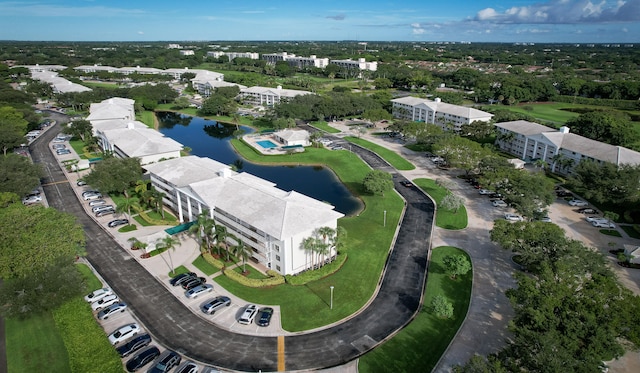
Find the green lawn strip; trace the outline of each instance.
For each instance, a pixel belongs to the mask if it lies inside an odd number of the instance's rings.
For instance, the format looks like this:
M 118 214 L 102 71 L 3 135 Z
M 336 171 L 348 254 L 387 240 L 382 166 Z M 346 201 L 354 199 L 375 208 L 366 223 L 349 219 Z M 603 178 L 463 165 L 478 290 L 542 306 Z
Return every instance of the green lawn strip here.
M 94 275 L 91 269 L 87 265 L 83 264 L 79 264 L 75 267 L 83 274 L 86 283 L 87 293 L 91 292 L 98 289 L 102 288 L 103 286 L 102 282 Z
M 70 372 L 69 359 L 63 340 L 57 329 L 53 317 L 49 311 L 23 320 L 11 318 L 5 318 L 5 336 L 8 371 L 13 373 L 50 372 Z
M 430 262 L 423 309 L 411 323 L 388 341 L 379 347 L 361 357 L 359 361 L 359 372 L 365 373 L 372 372 L 428 372 L 432 371 L 465 319 L 470 300 L 472 285 L 472 272 L 453 281 L 445 272 L 442 261 L 445 256 L 455 254 L 463 254 L 468 257 L 465 252 L 457 248 L 444 246 L 433 249 Z M 445 321 L 430 313 L 430 307 L 431 301 L 435 295 L 443 295 L 454 305 L 454 317 Z
M 148 222 L 144 219 L 138 215 L 134 215 L 133 218 L 136 222 L 138 222 L 141 226 L 145 227 L 147 226 L 151 226 L 154 225 Z
M 243 271 L 243 265 L 239 262 L 237 267 L 232 270 L 234 271 L 247 277 L 247 278 L 256 279 L 264 279 L 269 277 L 265 275 L 251 266 L 247 264 L 246 269 L 248 273 L 245 274 Z
M 137 226 L 134 224 L 129 224 L 122 227 L 123 228 L 118 229 L 118 232 L 123 233 L 129 232 L 137 230 Z
M 136 114 L 136 119 L 141 122 L 148 126 L 150 128 L 155 128 L 155 113 L 152 111 L 146 111 L 146 110 Z
M 639 231 L 635 229 L 633 225 L 621 225 L 620 228 L 624 230 L 631 238 L 640 239 L 640 233 Z
M 344 138 L 348 141 L 361 146 L 374 152 L 381 157 L 395 168 L 399 170 L 411 170 L 415 169 L 415 166 L 404 158 L 395 152 L 384 147 L 356 137 L 349 136 Z
M 605 235 L 616 237 L 622 237 L 621 233 L 615 229 L 600 229 L 599 232 Z
M 69 141 L 70 146 L 71 146 L 81 159 L 89 159 L 99 157 L 103 156 L 102 155 L 97 153 L 86 153 L 84 147 L 85 149 L 85 143 L 82 141 L 78 139 L 73 139 Z
M 466 228 L 468 223 L 468 216 L 466 212 L 466 208 L 463 206 L 456 212 L 451 211 L 441 208 L 436 211 L 436 225 L 439 227 L 453 230 Z M 422 178 L 412 180 L 414 184 L 418 186 L 433 198 L 438 206 L 441 201 L 449 192 L 444 188 L 438 186 L 434 180 Z
M 384 197 L 367 195 L 362 189 L 362 180 L 371 169 L 351 152 L 334 152 L 319 148 L 311 148 L 304 152 L 292 155 L 260 156 L 248 146 L 238 140 L 231 140 L 234 146 L 246 160 L 259 163 L 324 165 L 328 164 L 344 184 L 362 199 L 366 208 L 357 216 L 341 218 L 338 223 L 347 230 L 347 240 L 346 251 L 348 258 L 342 269 L 333 275 L 303 286 L 292 286 L 287 284 L 275 287 L 258 289 L 245 287 L 223 276 L 218 276 L 213 280 L 226 289 L 249 302 L 264 304 L 279 304 L 281 308 L 283 328 L 290 331 L 300 331 L 325 325 L 337 321 L 354 313 L 366 303 L 372 294 L 380 277 L 404 203 L 396 193 L 386 193 Z M 334 286 L 334 308 L 330 311 L 330 286 Z M 383 214 L 387 210 L 387 228 L 383 228 Z M 315 317 L 307 317 L 311 313 Z
M 174 272 L 170 272 L 167 274 L 171 277 L 173 277 L 179 274 L 192 272 L 191 271 L 191 270 L 186 267 L 182 265 L 178 267 L 177 267 L 172 271 Z
M 216 273 L 219 272 L 219 269 L 210 264 L 201 256 L 199 256 L 192 264 L 206 275 L 211 276 Z
M 338 133 L 342 132 L 340 130 L 330 126 L 326 121 L 316 121 L 318 122 L 313 122 L 309 124 L 319 129 L 329 133 Z
M 121 86 L 116 83 L 97 82 L 93 82 L 83 81 L 81 84 L 90 88 L 98 88 L 113 89 L 113 90 L 121 88 Z

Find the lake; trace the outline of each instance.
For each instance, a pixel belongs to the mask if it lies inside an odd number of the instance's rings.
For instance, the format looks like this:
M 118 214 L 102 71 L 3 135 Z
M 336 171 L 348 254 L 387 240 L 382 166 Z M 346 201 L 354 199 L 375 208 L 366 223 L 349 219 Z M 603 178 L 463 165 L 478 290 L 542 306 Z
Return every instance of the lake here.
M 224 164 L 235 165 L 242 172 L 246 172 L 277 184 L 278 188 L 287 191 L 293 190 L 318 200 L 327 202 L 334 206 L 336 210 L 346 215 L 356 214 L 361 208 L 361 204 L 336 177 L 332 171 L 324 167 L 316 166 L 269 166 L 254 164 L 243 159 L 235 151 L 230 142 L 237 127 L 223 125 L 215 121 L 169 112 L 159 112 L 157 116 L 159 123 L 159 131 L 166 136 L 175 140 L 192 149 L 191 154 L 203 157 L 208 157 Z M 241 126 L 245 133 L 253 132 L 253 128 Z

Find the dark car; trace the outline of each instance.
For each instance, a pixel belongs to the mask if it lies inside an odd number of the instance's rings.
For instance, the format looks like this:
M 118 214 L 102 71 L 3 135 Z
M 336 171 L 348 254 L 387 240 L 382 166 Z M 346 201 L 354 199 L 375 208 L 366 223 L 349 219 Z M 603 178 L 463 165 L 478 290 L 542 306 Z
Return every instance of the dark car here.
M 139 352 L 126 363 L 126 368 L 128 372 L 134 372 L 138 370 L 153 360 L 160 355 L 159 349 L 155 346 L 151 346 Z
M 119 354 L 122 358 L 126 357 L 131 354 L 150 344 L 151 342 L 151 338 L 149 334 L 143 334 L 135 337 L 126 343 L 116 349 Z
M 192 278 L 189 280 L 181 284 L 184 290 L 189 290 L 195 287 L 203 284 L 206 283 L 206 279 L 203 277 L 199 277 L 197 278 Z
M 170 279 L 170 284 L 173 286 L 177 286 L 181 284 L 183 282 L 190 278 L 196 278 L 196 274 L 192 272 L 187 272 L 189 273 L 185 273 L 179 274 Z
M 406 181 L 402 181 L 399 183 L 406 187 L 412 187 L 413 185 L 410 181 L 404 180 Z
M 576 212 L 584 214 L 593 214 L 598 212 L 595 209 L 591 208 L 579 208 L 581 209 L 577 209 Z
M 571 197 L 574 195 L 571 192 L 563 190 L 557 190 L 556 193 L 557 197 L 561 198 L 566 197 Z
M 165 350 L 157 359 L 154 363 L 152 367 L 148 369 L 147 373 L 165 373 L 167 372 L 180 363 L 181 359 L 180 355 L 173 351 L 169 350 Z
M 214 314 L 216 310 L 217 310 L 224 306 L 230 306 L 231 302 L 230 298 L 225 296 L 219 296 L 215 298 L 208 301 L 204 304 L 203 304 L 201 308 L 204 313 L 210 314 Z
M 274 311 L 273 308 L 269 307 L 259 309 L 257 325 L 262 326 L 268 326 L 270 323 L 270 321 Z
M 129 220 L 127 219 L 116 219 L 114 220 L 113 220 L 108 223 L 108 227 L 112 227 L 110 228 L 117 227 L 123 225 L 129 224 Z

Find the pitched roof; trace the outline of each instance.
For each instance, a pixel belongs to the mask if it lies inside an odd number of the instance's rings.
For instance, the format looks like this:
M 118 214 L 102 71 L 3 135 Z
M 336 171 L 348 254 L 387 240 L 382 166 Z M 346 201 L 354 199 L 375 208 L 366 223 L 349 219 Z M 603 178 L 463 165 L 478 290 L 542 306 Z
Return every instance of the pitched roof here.
M 285 89 L 279 87 L 275 88 L 256 86 L 251 87 L 247 88 L 241 90 L 241 93 L 253 93 L 271 95 L 285 97 L 294 97 L 300 95 L 312 94 L 312 92 L 299 90 Z
M 299 130 L 285 129 L 287 130 L 282 130 L 275 133 L 274 135 L 278 136 L 283 139 L 287 141 L 293 141 L 308 140 L 309 136 L 309 132 L 305 130 Z
M 137 127 L 127 127 L 107 130 L 102 131 L 112 144 L 120 149 L 130 157 L 142 157 L 179 151 L 183 148 L 182 144 L 170 138 L 164 136 L 158 132 L 147 127 L 143 128 Z
M 448 114 L 470 119 L 477 118 L 483 118 L 492 117 L 493 114 L 469 107 L 451 104 L 440 101 L 436 101 L 410 96 L 394 99 L 390 101 L 411 106 L 419 106 L 423 105 L 436 112 Z
M 527 136 L 533 135 L 545 132 L 557 132 L 557 130 L 540 124 L 523 120 L 518 120 L 514 121 L 496 123 L 495 126 L 515 133 L 520 134 Z

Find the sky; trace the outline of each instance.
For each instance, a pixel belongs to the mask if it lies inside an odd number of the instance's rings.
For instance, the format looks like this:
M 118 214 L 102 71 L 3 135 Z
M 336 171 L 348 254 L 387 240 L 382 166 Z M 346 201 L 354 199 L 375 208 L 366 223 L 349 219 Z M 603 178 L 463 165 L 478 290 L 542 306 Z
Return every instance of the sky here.
M 640 43 L 640 0 L 374 0 L 282 0 L 266 1 L 244 0 L 125 0 L 40 0 L 6 1 L 0 0 L 0 40 L 49 41 L 180 41 L 301 40 L 331 41 L 352 40 L 363 41 L 533 42 L 590 43 Z

